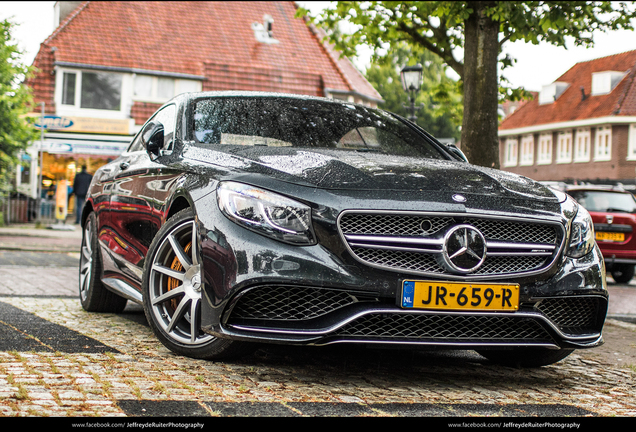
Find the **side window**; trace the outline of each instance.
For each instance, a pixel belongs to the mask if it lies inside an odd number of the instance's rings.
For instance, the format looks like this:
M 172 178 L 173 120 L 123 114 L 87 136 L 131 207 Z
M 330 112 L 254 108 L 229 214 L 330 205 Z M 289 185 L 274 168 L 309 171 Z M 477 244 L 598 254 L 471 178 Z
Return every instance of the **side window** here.
M 172 150 L 174 136 L 176 115 L 176 109 L 175 105 L 169 105 L 153 115 L 149 120 L 149 122 L 158 122 L 164 125 L 164 150 Z M 141 140 L 142 133 L 140 131 L 133 140 L 127 151 L 132 152 L 144 150 Z
M 141 142 L 141 130 L 134 138 L 126 152 L 134 152 L 144 150 L 143 146 Z
M 164 127 L 164 150 L 171 150 L 173 146 L 173 142 L 175 129 L 176 117 L 176 106 L 174 105 L 167 106 L 157 113 L 151 121 L 162 123 Z

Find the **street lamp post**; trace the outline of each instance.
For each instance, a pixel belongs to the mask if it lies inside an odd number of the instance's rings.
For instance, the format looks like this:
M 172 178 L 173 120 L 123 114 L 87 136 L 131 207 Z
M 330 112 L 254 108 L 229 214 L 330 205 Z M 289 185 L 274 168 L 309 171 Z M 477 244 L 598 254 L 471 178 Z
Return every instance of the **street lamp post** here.
M 410 107 L 411 114 L 409 118 L 410 121 L 414 122 L 418 119 L 415 115 L 416 110 L 421 108 L 421 106 L 415 106 L 416 93 L 420 90 L 422 82 L 422 73 L 423 69 L 420 63 L 413 66 L 405 66 L 400 72 L 403 88 L 409 95 L 410 103 Z

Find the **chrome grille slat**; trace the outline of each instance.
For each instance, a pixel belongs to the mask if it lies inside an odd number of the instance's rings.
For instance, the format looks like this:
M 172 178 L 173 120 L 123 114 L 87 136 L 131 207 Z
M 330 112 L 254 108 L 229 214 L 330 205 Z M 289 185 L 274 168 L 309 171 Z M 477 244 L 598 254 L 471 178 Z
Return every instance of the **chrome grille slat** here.
M 346 211 L 339 217 L 338 226 L 341 234 L 355 258 L 364 263 L 372 266 L 394 271 L 401 271 L 413 274 L 446 275 L 452 278 L 471 277 L 494 277 L 504 275 L 521 275 L 545 271 L 554 262 L 563 242 L 564 229 L 555 222 L 514 218 L 494 218 L 463 214 L 453 215 L 441 215 L 416 213 L 408 214 L 393 214 L 386 212 L 366 212 Z M 444 241 L 444 234 L 459 224 L 469 225 L 478 229 L 484 236 L 487 246 L 487 254 L 483 265 L 471 273 L 464 275 L 450 274 L 446 267 L 440 262 Z

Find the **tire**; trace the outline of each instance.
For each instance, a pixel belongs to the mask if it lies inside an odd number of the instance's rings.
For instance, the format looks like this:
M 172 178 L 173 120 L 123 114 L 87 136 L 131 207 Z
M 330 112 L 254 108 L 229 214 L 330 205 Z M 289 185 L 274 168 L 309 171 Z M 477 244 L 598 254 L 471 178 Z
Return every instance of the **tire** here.
M 557 350 L 542 348 L 517 348 L 510 350 L 476 350 L 479 354 L 485 357 L 493 363 L 506 366 L 519 367 L 538 367 L 550 365 L 564 359 L 574 351 L 573 349 L 557 349 Z
M 101 282 L 102 265 L 97 236 L 97 223 L 95 213 L 91 212 L 86 221 L 83 232 L 80 255 L 79 276 L 79 295 L 82 306 L 87 312 L 97 312 L 118 313 L 124 310 L 128 300 L 108 290 Z
M 149 324 L 156 336 L 168 349 L 177 354 L 199 359 L 214 360 L 231 358 L 244 354 L 250 344 L 218 338 L 203 332 L 200 327 L 200 317 L 203 287 L 202 279 L 201 262 L 198 256 L 198 238 L 196 234 L 194 212 L 190 209 L 185 209 L 171 217 L 159 231 L 151 243 L 146 260 L 142 284 L 143 302 L 144 310 Z
M 612 266 L 611 275 L 615 282 L 624 284 L 629 282 L 633 278 L 635 271 L 635 266 L 627 264 L 616 264 Z

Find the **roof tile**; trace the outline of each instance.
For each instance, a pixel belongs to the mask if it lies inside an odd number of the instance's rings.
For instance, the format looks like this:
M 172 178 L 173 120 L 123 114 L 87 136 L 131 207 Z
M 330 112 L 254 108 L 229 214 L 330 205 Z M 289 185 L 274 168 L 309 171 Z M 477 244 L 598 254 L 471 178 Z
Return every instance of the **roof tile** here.
M 231 65 L 238 71 L 249 74 L 251 79 L 236 77 L 230 85 L 248 85 L 248 81 L 255 82 L 255 76 L 265 70 L 294 71 L 302 84 L 293 84 L 287 77 L 283 85 L 274 85 L 278 91 L 293 92 L 308 89 L 314 95 L 316 88 L 316 76 L 320 76 L 325 88 L 360 93 L 374 99 L 381 99 L 380 95 L 353 66 L 347 58 L 339 59 L 330 47 L 322 44 L 317 31 L 307 26 L 304 20 L 294 18 L 297 7 L 294 2 L 134 2 L 86 2 L 75 9 L 42 45 L 38 57 L 55 47 L 55 61 L 189 74 L 202 76 L 209 72 L 216 72 L 221 64 Z M 251 27 L 252 23 L 261 22 L 265 13 L 273 17 L 273 36 L 280 43 L 268 44 L 258 42 Z M 45 59 L 35 57 L 40 64 Z
M 499 130 L 514 129 L 537 125 L 611 116 L 636 116 L 636 50 L 634 50 L 585 62 L 577 63 L 560 77 L 555 82 L 568 82 L 569 86 L 553 103 L 540 105 L 537 98 L 527 103 L 518 109 L 501 123 Z M 591 96 L 592 73 L 604 71 L 616 71 L 627 72 L 625 76 L 609 94 Z M 582 97 L 581 88 L 587 97 Z

